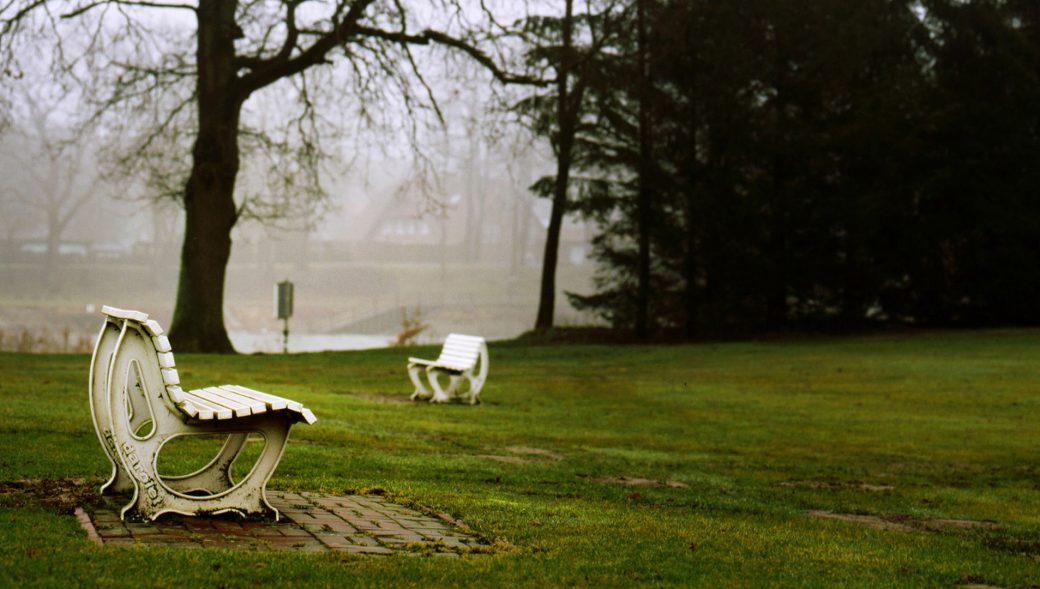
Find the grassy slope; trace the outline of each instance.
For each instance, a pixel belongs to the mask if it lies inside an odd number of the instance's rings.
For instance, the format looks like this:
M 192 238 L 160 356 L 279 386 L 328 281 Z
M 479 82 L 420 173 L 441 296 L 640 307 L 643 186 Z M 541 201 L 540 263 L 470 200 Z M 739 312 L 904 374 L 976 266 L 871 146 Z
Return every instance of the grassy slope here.
M 395 497 L 455 514 L 489 538 L 507 540 L 517 551 L 446 560 L 408 557 L 374 558 L 157 549 L 99 550 L 89 545 L 74 519 L 43 508 L 0 508 L 0 586 L 20 583 L 63 586 L 71 579 L 125 586 L 247 586 L 288 582 L 322 585 L 629 585 L 635 582 L 716 586 L 951 586 L 969 579 L 1007 587 L 1040 583 L 1040 331 L 988 331 L 804 342 L 635 347 L 493 345 L 491 378 L 480 407 L 401 403 L 409 394 L 402 351 L 389 350 L 282 357 L 178 357 L 182 379 L 189 387 L 230 382 L 261 388 L 303 401 L 320 417 L 315 427 L 298 426 L 270 487 L 332 492 L 379 486 Z M 87 357 L 0 355 L 0 480 L 101 476 L 107 468 L 90 423 L 85 394 Z M 811 509 L 902 517 L 913 523 L 938 518 L 995 519 L 1001 527 L 934 532 L 885 530 L 806 516 Z M 482 458 L 506 446 L 538 447 L 564 456 L 560 460 L 511 465 Z M 634 488 L 591 480 L 611 475 L 682 481 L 688 488 Z M 860 483 L 895 487 L 884 491 L 863 490 Z

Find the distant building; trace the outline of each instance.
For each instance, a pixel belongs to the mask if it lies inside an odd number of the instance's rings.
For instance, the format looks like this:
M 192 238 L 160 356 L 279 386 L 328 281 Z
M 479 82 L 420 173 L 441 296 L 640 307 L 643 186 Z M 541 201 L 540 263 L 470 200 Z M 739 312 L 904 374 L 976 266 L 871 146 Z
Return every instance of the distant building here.
M 452 262 L 511 264 L 538 266 L 541 262 L 551 207 L 549 200 L 535 198 L 509 181 L 485 178 L 479 190 L 466 190 L 467 177 L 456 175 L 442 178 L 438 194 L 424 194 L 419 191 L 387 190 L 370 200 L 370 204 L 357 212 L 351 223 L 351 230 L 342 237 L 349 243 L 354 258 L 387 261 L 439 262 L 443 259 Z M 567 219 L 561 233 L 560 264 L 583 265 L 586 261 L 591 233 L 585 223 Z

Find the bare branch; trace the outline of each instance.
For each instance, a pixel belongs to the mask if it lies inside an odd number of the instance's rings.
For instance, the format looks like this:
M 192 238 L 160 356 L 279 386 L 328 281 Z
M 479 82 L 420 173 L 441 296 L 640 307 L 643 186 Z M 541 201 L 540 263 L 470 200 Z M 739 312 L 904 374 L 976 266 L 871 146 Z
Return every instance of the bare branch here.
M 25 6 L 9 18 L 4 19 L 3 24 L 3 29 L 0 29 L 0 38 L 21 24 L 24 18 L 38 8 L 45 7 L 47 0 L 35 0 Z M 5 10 L 14 4 L 12 2 L 3 7 Z
M 274 59 L 264 60 L 255 63 L 255 69 L 240 79 L 240 91 L 243 96 L 248 96 L 254 92 L 276 81 L 299 73 L 310 67 L 327 61 L 327 54 L 352 36 L 357 28 L 357 23 L 373 0 L 358 0 L 352 4 L 347 12 L 331 31 L 324 32 L 320 38 L 294 58 L 290 58 L 292 47 L 287 51 L 283 50 Z
M 418 35 L 359 26 L 356 31 L 360 35 L 377 38 L 400 44 L 415 45 L 426 45 L 434 43 L 450 47 L 464 52 L 491 72 L 496 79 L 503 83 L 539 86 L 549 86 L 554 81 L 505 72 L 484 52 L 463 40 L 433 29 L 427 29 Z
M 171 3 L 141 1 L 125 0 L 100 0 L 77 8 L 67 13 L 61 15 L 61 19 L 70 19 L 81 15 L 100 6 L 112 5 L 167 9 L 180 9 L 189 10 L 193 12 L 197 12 L 197 7 L 192 5 Z

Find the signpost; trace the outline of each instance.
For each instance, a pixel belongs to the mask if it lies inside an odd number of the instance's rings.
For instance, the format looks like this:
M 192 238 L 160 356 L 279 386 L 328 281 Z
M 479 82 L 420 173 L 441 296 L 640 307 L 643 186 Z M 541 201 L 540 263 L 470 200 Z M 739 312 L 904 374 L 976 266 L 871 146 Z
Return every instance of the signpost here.
M 287 280 L 275 284 L 274 295 L 274 303 L 276 318 L 283 320 L 283 353 L 288 354 L 288 344 L 289 332 L 288 321 L 293 312 L 293 292 L 294 286 L 292 282 Z

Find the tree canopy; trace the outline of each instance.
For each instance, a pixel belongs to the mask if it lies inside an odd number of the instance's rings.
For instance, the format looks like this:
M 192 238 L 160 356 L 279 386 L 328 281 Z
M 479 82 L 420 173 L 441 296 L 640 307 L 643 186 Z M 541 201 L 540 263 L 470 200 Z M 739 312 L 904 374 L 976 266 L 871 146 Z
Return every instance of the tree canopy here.
M 232 352 L 223 319 L 224 283 L 233 227 L 243 218 L 282 218 L 293 212 L 307 213 L 323 203 L 319 172 L 329 139 L 356 131 L 358 124 L 378 120 L 405 137 L 417 111 L 438 109 L 414 48 L 434 45 L 448 48 L 480 63 L 501 81 L 523 81 L 498 68 L 494 59 L 480 48 L 490 15 L 483 5 L 470 6 L 455 0 L 436 0 L 408 4 L 391 0 L 280 1 L 198 0 L 194 2 L 118 0 L 68 1 L 12 0 L 0 6 L 0 65 L 8 81 L 37 58 L 41 45 L 60 81 L 85 85 L 87 123 L 111 138 L 116 161 L 128 169 L 143 171 L 154 194 L 171 196 L 183 204 L 186 215 L 179 284 L 171 334 L 180 350 Z M 404 105 L 395 119 L 389 101 Z
M 577 204 L 585 215 L 601 223 L 594 250 L 600 266 L 596 293 L 570 295 L 575 304 L 598 313 L 619 327 L 638 328 L 639 312 L 648 312 L 656 329 L 694 336 L 813 325 L 858 326 L 883 320 L 924 324 L 1034 323 L 1040 277 L 1027 263 L 1040 255 L 1040 176 L 1040 24 L 1035 2 L 911 2 L 886 0 L 716 3 L 643 0 L 649 24 L 650 82 L 640 73 L 638 27 L 634 19 L 614 50 L 616 74 L 589 88 L 598 106 L 596 128 L 579 143 L 581 171 L 596 180 Z M 640 302 L 640 185 L 652 189 L 650 300 Z M 641 154 L 647 136 L 639 112 L 650 109 L 651 166 Z

